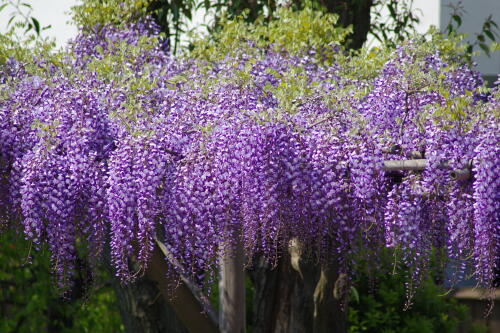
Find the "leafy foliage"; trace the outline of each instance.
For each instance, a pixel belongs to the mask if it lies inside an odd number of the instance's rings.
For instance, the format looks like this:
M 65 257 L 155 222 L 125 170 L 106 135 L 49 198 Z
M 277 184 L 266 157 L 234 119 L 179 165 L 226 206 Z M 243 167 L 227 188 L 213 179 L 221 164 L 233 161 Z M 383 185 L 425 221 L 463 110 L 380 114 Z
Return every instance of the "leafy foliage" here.
M 17 59 L 24 65 L 28 63 L 32 63 L 33 54 L 40 54 L 43 58 L 48 59 L 52 58 L 51 52 L 54 48 L 54 43 L 42 37 L 42 32 L 51 26 L 42 26 L 36 18 L 31 15 L 32 9 L 31 4 L 15 0 L 0 0 L 0 12 L 6 12 L 10 10 L 10 17 L 6 25 L 6 33 L 0 33 L 0 66 L 6 63 L 9 58 L 13 58 Z
M 210 1 L 178 0 L 172 1 L 160 0 L 120 1 L 108 0 L 104 1 L 90 0 L 82 0 L 82 3 L 73 8 L 73 17 L 76 24 L 85 29 L 97 29 L 106 24 L 122 26 L 135 21 L 150 14 L 167 38 L 167 43 L 172 44 L 174 55 L 179 49 L 181 35 L 187 33 L 187 23 L 191 21 L 196 11 L 204 11 L 207 16 L 212 17 L 212 21 L 206 26 L 210 36 L 217 35 L 228 21 L 243 20 L 248 24 L 257 24 L 257 26 L 266 26 L 290 10 L 302 12 L 306 9 L 338 16 L 333 22 L 328 20 L 324 21 L 328 28 L 341 27 L 349 32 L 348 36 L 343 36 L 341 40 L 348 48 L 361 49 L 369 34 L 387 46 L 392 47 L 416 34 L 416 26 L 420 21 L 420 13 L 415 10 L 413 0 L 398 1 L 394 0 L 378 0 L 374 1 L 364 0 L 355 1 L 337 0 L 330 1 L 316 0 L 296 0 L 281 2 L 263 0 L 241 1 Z M 488 55 L 490 51 L 486 42 L 487 38 L 495 42 L 497 23 L 490 17 L 484 21 L 481 32 L 476 34 L 476 42 L 467 44 L 470 55 L 474 46 L 480 46 Z M 447 29 L 448 35 L 456 35 L 464 14 L 462 7 L 458 4 L 454 6 Z M 298 25 L 302 29 L 308 26 Z
M 185 32 L 186 20 L 191 20 L 193 12 L 197 6 L 195 1 L 191 0 L 176 0 L 172 1 L 156 0 L 142 0 L 138 1 L 134 0 L 119 1 L 115 0 L 84 0 L 80 4 L 73 7 L 73 19 L 76 24 L 84 30 L 89 31 L 97 31 L 105 25 L 110 25 L 120 27 L 125 26 L 149 15 L 153 17 L 167 38 L 169 45 L 171 38 L 174 54 L 177 49 L 180 39 L 181 33 Z
M 119 26 L 124 26 L 136 21 L 145 15 L 149 2 L 148 0 L 135 1 L 135 0 L 124 1 L 110 0 L 103 1 L 97 0 L 87 0 L 72 8 L 73 14 L 73 20 L 76 25 L 84 30 L 98 29 L 104 25 Z
M 464 305 L 459 305 L 455 299 L 441 296 L 445 292 L 430 279 L 423 281 L 419 291 L 416 295 L 411 310 L 401 311 L 404 306 L 404 284 L 405 280 L 403 271 L 391 272 L 390 263 L 387 267 L 378 272 L 374 272 L 375 276 L 369 276 L 362 275 L 355 280 L 356 289 L 359 294 L 359 299 L 350 301 L 348 312 L 349 333 L 364 332 L 382 332 L 386 333 L 399 332 L 412 333 L 452 332 L 456 331 L 459 324 L 467 319 L 469 309 Z
M 282 8 L 277 9 L 275 13 L 275 20 L 265 24 L 260 20 L 254 24 L 247 23 L 242 16 L 232 20 L 223 19 L 220 23 L 221 31 L 215 33 L 212 39 L 199 39 L 193 43 L 194 50 L 189 55 L 199 57 L 212 61 L 219 61 L 225 57 L 234 57 L 246 51 L 246 56 L 257 56 L 256 52 L 263 50 L 271 49 L 276 52 L 284 52 L 291 55 L 301 55 L 306 50 L 320 53 L 330 47 L 341 44 L 352 30 L 350 28 L 346 29 L 335 26 L 339 16 L 314 10 L 308 7 L 301 11 L 296 12 Z
M 413 6 L 413 0 L 400 1 L 394 0 L 380 0 L 374 2 L 373 9 L 373 19 L 370 26 L 370 34 L 374 36 L 376 40 L 386 45 L 394 47 L 401 42 L 409 38 L 416 33 L 416 25 L 420 22 L 419 13 Z
M 30 243 L 25 241 L 14 232 L 8 232 L 0 236 L 0 301 L 0 315 L 3 319 L 0 323 L 0 332 L 32 332 L 47 331 L 70 332 L 116 332 L 124 330 L 116 307 L 114 294 L 109 286 L 104 285 L 97 287 L 97 283 L 90 290 L 83 290 L 91 286 L 85 286 L 85 282 L 88 278 L 88 267 L 86 273 L 83 265 L 79 271 L 79 285 L 72 292 L 68 299 L 61 299 L 54 285 L 50 268 L 49 253 L 45 248 L 35 252 Z M 101 273 L 104 279 L 106 274 Z

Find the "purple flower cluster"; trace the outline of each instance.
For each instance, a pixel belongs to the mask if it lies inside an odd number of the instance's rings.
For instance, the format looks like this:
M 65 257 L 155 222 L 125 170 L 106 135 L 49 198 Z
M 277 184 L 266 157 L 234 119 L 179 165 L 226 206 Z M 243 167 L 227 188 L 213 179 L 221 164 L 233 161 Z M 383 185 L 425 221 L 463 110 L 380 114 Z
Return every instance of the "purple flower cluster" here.
M 473 161 L 473 170 L 475 174 L 475 181 L 473 185 L 473 218 L 474 216 L 473 230 L 474 244 L 473 253 L 476 260 L 476 274 L 480 283 L 489 284 L 495 277 L 495 270 L 498 270 L 500 251 L 500 159 L 499 123 L 491 113 L 488 118 L 489 122 L 483 129 L 483 133 L 480 137 L 480 140 L 474 150 L 475 155 Z M 498 112 L 498 103 L 496 107 Z
M 127 282 L 146 269 L 156 239 L 163 241 L 178 264 L 174 267 L 200 284 L 214 271 L 219 253 L 241 241 L 249 259 L 258 254 L 273 262 L 292 238 L 298 238 L 309 253 L 324 261 L 335 259 L 343 271 L 351 272 L 362 255 L 373 259 L 382 247 L 391 247 L 409 268 L 409 296 L 413 294 L 427 267 L 432 246 L 447 250 L 449 257 L 462 263 L 472 261 L 480 284 L 490 287 L 500 260 L 500 184 L 498 99 L 478 100 L 478 74 L 462 64 L 447 63 L 437 52 L 428 55 L 413 42 L 400 46 L 372 79 L 352 79 L 337 65 L 323 65 L 307 52 L 300 58 L 263 49 L 258 59 L 228 57 L 221 63 L 210 64 L 198 59 L 173 59 L 162 50 L 155 26 L 147 20 L 122 31 L 106 26 L 93 34 L 81 35 L 73 42 L 62 65 L 41 78 L 16 69 L 3 72 L 8 88 L 0 100 L 0 221 L 21 221 L 26 237 L 37 244 L 47 243 L 51 251 L 54 270 L 62 288 L 69 287 L 77 251 L 76 240 L 83 240 L 96 260 L 109 239 L 112 260 L 119 278 Z M 429 167 L 424 171 L 383 172 L 383 161 L 425 157 Z M 453 180 L 449 170 L 466 169 L 472 165 L 471 178 Z M 115 68 L 95 67 L 107 57 L 124 60 Z M 293 80 L 308 86 L 301 92 Z

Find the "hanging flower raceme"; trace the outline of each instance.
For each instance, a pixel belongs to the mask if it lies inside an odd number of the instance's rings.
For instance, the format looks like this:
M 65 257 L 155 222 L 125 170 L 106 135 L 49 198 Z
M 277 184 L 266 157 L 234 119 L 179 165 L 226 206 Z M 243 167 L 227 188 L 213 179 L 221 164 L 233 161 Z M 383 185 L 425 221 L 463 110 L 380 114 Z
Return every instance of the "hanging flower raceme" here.
M 77 37 L 59 67 L 39 62 L 45 76 L 29 74 L 12 61 L 1 74 L 0 121 L 0 221 L 19 220 L 26 237 L 38 245 L 49 244 L 53 265 L 62 288 L 70 286 L 80 239 L 97 260 L 109 239 L 110 258 L 118 276 L 127 283 L 146 270 L 156 242 L 161 240 L 176 263 L 172 268 L 202 286 L 217 267 L 217 256 L 241 241 L 249 258 L 260 256 L 275 263 L 293 238 L 322 262 L 336 261 L 344 273 L 354 272 L 358 261 L 376 262 L 379 249 L 389 247 L 409 269 L 408 296 L 412 296 L 428 267 L 433 247 L 443 250 L 461 266 L 455 278 L 463 278 L 467 264 L 473 264 L 479 284 L 491 287 L 500 261 L 498 99 L 486 96 L 476 72 L 423 42 L 406 43 L 388 55 L 383 64 L 368 63 L 371 59 L 332 51 L 327 62 L 312 49 L 292 55 L 269 48 L 257 50 L 254 42 L 216 60 L 174 58 L 163 51 L 157 28 L 148 20 L 120 29 L 108 27 Z M 401 162 L 410 159 L 426 164 L 423 168 L 387 170 L 385 161 Z M 366 60 L 372 70 L 364 75 L 353 75 L 352 67 Z

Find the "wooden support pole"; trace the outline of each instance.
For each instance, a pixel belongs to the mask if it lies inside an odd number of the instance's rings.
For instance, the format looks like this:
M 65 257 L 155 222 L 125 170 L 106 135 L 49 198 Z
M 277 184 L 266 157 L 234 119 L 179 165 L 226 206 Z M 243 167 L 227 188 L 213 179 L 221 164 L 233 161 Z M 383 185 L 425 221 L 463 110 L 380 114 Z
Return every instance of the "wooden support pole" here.
M 173 265 L 177 265 L 175 260 L 162 243 L 156 240 L 154 250 L 147 269 L 146 274 L 150 279 L 156 282 L 157 286 L 161 293 L 163 298 L 167 300 L 189 332 L 196 333 L 200 332 L 215 333 L 219 333 L 218 323 L 214 312 L 211 308 L 208 300 L 203 297 L 201 292 L 186 279 L 181 276 L 175 281 L 170 280 L 167 275 L 168 267 L 167 259 Z
M 235 232 L 235 239 L 237 239 L 236 244 L 228 244 L 225 248 L 221 249 L 222 254 L 220 260 L 221 269 L 219 286 L 220 308 L 219 316 L 220 330 L 223 333 L 244 333 L 246 324 L 245 297 L 245 269 L 244 271 L 245 257 L 243 243 L 239 232 Z

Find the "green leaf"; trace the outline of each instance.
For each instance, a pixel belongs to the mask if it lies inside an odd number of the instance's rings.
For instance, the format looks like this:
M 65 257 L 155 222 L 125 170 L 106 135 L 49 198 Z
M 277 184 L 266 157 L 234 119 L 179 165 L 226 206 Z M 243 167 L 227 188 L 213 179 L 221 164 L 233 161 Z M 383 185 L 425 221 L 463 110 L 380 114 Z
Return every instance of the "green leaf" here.
M 483 32 L 487 37 L 493 41 L 495 41 L 495 37 L 491 31 L 489 30 L 484 30 Z
M 452 15 L 452 19 L 456 22 L 458 27 L 461 26 L 462 22 L 462 20 L 460 16 L 458 15 Z
M 396 12 L 392 4 L 389 3 L 387 6 L 390 13 L 390 15 L 392 18 L 396 18 L 397 16 Z
M 359 294 L 357 290 L 354 286 L 351 286 L 350 290 L 352 299 L 357 303 L 361 302 L 360 301 Z
M 4 4 L 0 6 L 0 11 L 1 11 L 9 4 L 7 3 Z
M 40 25 L 37 19 L 33 17 L 31 19 L 33 23 L 35 31 L 37 35 L 40 35 Z
M 33 28 L 33 25 L 30 23 L 28 23 L 26 29 L 25 28 L 25 33 L 29 31 Z
M 489 56 L 490 55 L 490 51 L 488 45 L 484 44 L 485 43 L 480 43 L 479 46 L 485 53 L 485 54 Z
M 16 16 L 12 16 L 12 18 L 11 16 L 7 24 L 7 27 L 11 26 L 10 25 L 13 21 L 15 17 Z

